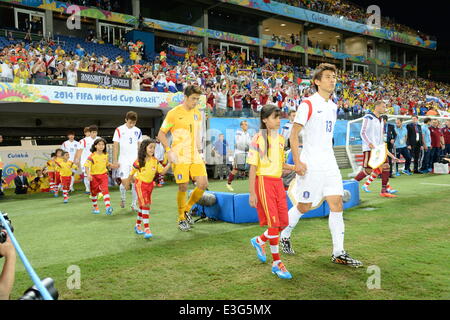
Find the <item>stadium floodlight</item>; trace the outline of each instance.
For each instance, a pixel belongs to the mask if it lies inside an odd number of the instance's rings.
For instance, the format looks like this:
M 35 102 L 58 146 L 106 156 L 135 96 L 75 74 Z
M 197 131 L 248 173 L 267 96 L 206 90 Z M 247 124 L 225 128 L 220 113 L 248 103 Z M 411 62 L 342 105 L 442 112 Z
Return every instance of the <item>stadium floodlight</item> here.
M 351 177 L 355 177 L 362 169 L 360 162 L 362 162 L 362 141 L 360 133 L 363 117 L 355 120 L 348 121 L 347 125 L 346 136 L 346 144 L 345 144 L 347 156 L 351 165 L 353 171 L 347 176 Z M 396 121 L 394 120 L 399 119 L 404 119 L 403 124 L 406 125 L 411 122 L 412 116 L 392 115 L 388 115 L 388 122 Z M 436 116 L 419 116 L 419 122 L 422 122 L 426 118 L 442 120 L 444 121 L 449 119 L 448 117 Z

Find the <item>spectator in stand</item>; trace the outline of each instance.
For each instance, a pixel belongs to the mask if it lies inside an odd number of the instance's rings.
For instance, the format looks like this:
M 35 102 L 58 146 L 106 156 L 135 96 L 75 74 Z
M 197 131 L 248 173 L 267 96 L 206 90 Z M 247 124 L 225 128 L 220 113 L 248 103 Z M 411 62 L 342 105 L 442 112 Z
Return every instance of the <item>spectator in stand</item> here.
M 47 83 L 46 78 L 47 74 L 46 69 L 46 63 L 45 63 L 43 58 L 41 56 L 40 58 L 36 58 L 37 60 L 31 69 L 31 74 L 34 80 L 34 84 L 42 85 L 46 85 Z
M 131 77 L 132 81 L 131 86 L 132 84 L 132 90 L 139 91 L 141 90 L 141 79 L 138 73 L 133 73 Z
M 85 52 L 84 48 L 82 48 L 80 44 L 78 44 L 76 45 L 75 54 L 80 57 L 84 57 L 85 56 Z
M 77 86 L 77 72 L 75 68 L 75 63 L 71 63 L 69 66 L 68 70 L 66 71 L 67 85 L 68 86 Z
M 30 73 L 24 61 L 19 63 L 19 68 L 14 71 L 14 83 L 19 84 L 24 84 L 29 83 L 30 75 Z
M 0 82 L 12 82 L 14 78 L 12 66 L 11 68 L 11 62 L 4 56 L 0 56 Z
M 224 116 L 227 110 L 228 93 L 227 86 L 223 86 L 222 89 L 215 94 L 216 108 L 216 114 L 219 118 L 220 117 Z
M 158 93 L 159 92 L 167 92 L 168 90 L 167 86 L 167 82 L 166 77 L 164 73 L 159 73 L 155 81 L 155 87 Z

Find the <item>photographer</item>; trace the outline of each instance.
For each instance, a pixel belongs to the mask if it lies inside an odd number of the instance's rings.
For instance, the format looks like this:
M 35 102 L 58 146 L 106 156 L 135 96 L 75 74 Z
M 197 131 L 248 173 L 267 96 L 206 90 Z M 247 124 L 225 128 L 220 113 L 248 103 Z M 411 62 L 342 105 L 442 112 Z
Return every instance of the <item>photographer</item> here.
M 2 272 L 0 276 L 0 300 L 9 300 L 11 291 L 13 287 L 15 274 L 16 252 L 14 247 L 8 235 L 6 242 L 0 244 L 0 256 L 4 256 L 4 263 Z

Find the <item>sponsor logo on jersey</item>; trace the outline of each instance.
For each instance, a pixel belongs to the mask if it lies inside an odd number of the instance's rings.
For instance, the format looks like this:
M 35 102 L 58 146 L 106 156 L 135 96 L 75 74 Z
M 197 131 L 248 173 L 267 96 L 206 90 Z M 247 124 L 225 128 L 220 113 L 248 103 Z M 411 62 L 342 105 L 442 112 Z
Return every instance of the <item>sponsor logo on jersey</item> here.
M 179 174 L 178 176 L 178 180 L 181 180 L 182 178 L 182 174 Z
M 306 191 L 303 193 L 303 198 L 305 199 L 309 199 L 310 197 L 310 192 Z

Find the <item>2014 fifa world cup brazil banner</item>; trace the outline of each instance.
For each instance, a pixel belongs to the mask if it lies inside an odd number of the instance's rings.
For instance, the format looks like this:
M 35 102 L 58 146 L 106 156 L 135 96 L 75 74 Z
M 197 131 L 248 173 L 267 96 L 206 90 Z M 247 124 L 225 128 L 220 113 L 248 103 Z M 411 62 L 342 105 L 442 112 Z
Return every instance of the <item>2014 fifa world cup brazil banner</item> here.
M 184 92 L 170 93 L 166 93 L 143 91 L 104 89 L 93 88 L 73 87 L 24 84 L 8 83 L 0 83 L 0 103 L 22 102 L 41 103 L 70 104 L 74 105 L 113 106 L 129 106 L 147 108 L 172 108 L 182 103 L 184 99 Z M 200 98 L 199 106 L 200 110 L 206 107 L 206 96 L 202 95 Z

